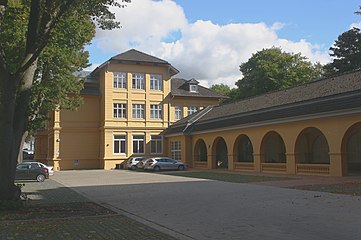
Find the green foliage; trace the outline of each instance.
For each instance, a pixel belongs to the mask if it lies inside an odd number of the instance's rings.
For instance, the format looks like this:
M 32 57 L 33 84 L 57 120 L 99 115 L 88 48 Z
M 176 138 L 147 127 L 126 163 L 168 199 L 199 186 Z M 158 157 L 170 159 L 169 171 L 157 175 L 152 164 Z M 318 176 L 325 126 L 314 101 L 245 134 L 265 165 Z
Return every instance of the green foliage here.
M 15 72 L 22 64 L 25 53 L 25 47 L 27 26 L 30 8 L 29 9 L 29 4 L 10 4 L 6 10 L 3 18 L 0 24 L 0 46 L 3 51 L 3 56 L 4 54 L 10 72 Z
M 84 68 L 88 66 L 88 53 L 84 48 L 85 44 L 89 43 L 95 34 L 95 26 L 89 19 L 74 12 L 70 12 L 65 19 L 62 20 L 54 31 L 49 43 L 39 58 L 38 65 L 38 69 L 35 76 L 32 92 L 31 110 L 29 130 L 32 131 L 42 127 L 46 119 L 48 112 L 55 109 L 66 109 L 73 110 L 81 105 L 82 100 L 79 94 L 83 86 L 83 80 L 78 77 L 75 73 L 80 71 Z
M 221 83 L 222 84 L 216 84 L 212 85 L 210 89 L 222 95 L 227 96 L 228 96 L 231 90 L 229 86 L 225 84 Z
M 252 57 L 247 62 L 240 64 L 240 70 L 244 77 L 236 82 L 238 88 L 238 95 L 234 94 L 236 98 L 240 99 L 257 95 L 289 87 L 297 84 L 301 84 L 322 77 L 322 66 L 319 64 L 313 64 L 300 54 L 296 54 L 283 52 L 280 48 L 273 47 L 269 49 L 264 49 L 252 55 Z
M 341 34 L 330 49 L 330 56 L 334 57 L 333 61 L 325 66 L 325 75 L 330 76 L 338 73 L 342 73 L 354 70 L 361 68 L 361 33 L 359 28 L 353 28 Z
M 210 89 L 229 98 L 225 99 L 223 99 L 221 103 L 222 104 L 233 102 L 239 99 L 239 93 L 238 89 L 234 88 L 230 88 L 228 85 L 224 84 L 220 83 L 222 84 L 216 84 L 212 85 Z

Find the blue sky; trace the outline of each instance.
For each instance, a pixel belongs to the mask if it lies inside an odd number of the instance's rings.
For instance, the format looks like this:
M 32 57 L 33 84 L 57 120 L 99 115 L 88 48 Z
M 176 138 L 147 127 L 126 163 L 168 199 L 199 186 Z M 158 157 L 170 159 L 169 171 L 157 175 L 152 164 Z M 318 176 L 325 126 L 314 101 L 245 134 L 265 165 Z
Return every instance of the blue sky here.
M 343 32 L 347 30 L 352 23 L 361 21 L 361 15 L 353 14 L 361 4 L 360 0 L 253 0 L 249 1 L 243 0 L 226 0 L 222 1 L 208 0 L 175 0 L 178 4 L 182 6 L 189 21 L 194 22 L 199 19 L 210 20 L 218 24 L 239 23 L 253 23 L 264 22 L 270 25 L 276 22 L 281 22 L 287 25 L 279 32 L 280 36 L 292 40 L 307 39 L 315 43 L 324 44 L 328 46 L 332 44 L 337 37 Z
M 112 56 L 132 48 L 151 54 L 166 60 L 181 71 L 178 77 L 198 79 L 204 85 L 209 86 L 216 83 L 226 83 L 231 86 L 242 76 L 239 70 L 239 64 L 248 60 L 252 54 L 260 50 L 274 46 L 280 47 L 287 52 L 299 52 L 311 61 L 325 63 L 329 61 L 328 49 L 342 32 L 347 31 L 352 24 L 360 24 L 361 16 L 353 13 L 359 9 L 361 2 L 354 0 L 254 0 L 250 1 L 234 0 L 163 0 L 159 1 L 143 0 L 134 0 L 126 9 L 115 9 L 117 19 L 122 23 L 122 28 L 110 31 L 97 30 L 97 34 L 92 44 L 87 48 L 90 52 L 90 60 L 93 68 L 107 60 Z

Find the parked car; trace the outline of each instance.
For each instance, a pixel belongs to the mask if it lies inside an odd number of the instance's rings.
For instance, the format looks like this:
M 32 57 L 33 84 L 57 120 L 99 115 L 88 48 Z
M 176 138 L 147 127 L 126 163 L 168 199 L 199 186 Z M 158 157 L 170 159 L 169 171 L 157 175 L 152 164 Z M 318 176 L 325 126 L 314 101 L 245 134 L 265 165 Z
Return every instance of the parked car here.
M 35 180 L 39 182 L 43 182 L 45 179 L 49 178 L 49 172 L 48 168 L 43 167 L 36 163 L 33 163 L 30 162 L 26 163 L 21 163 L 17 165 L 16 170 L 15 179 L 18 180 Z
M 143 160 L 139 161 L 136 165 L 137 169 L 144 169 L 145 163 L 151 158 L 144 158 Z
M 186 169 L 186 164 L 180 161 L 175 160 L 170 158 L 164 157 L 158 157 L 154 158 L 151 158 L 146 161 L 144 168 L 144 170 L 152 170 L 156 171 L 163 170 L 181 170 L 181 171 Z
M 38 164 L 39 166 L 47 168 L 49 172 L 49 176 L 53 176 L 54 175 L 54 171 L 53 166 L 48 166 L 43 163 L 39 162 L 25 162 L 27 163 L 31 163 Z
M 126 162 L 125 166 L 127 169 L 136 170 L 137 168 L 137 166 L 138 162 L 139 162 L 145 159 L 144 157 L 133 157 L 129 158 Z

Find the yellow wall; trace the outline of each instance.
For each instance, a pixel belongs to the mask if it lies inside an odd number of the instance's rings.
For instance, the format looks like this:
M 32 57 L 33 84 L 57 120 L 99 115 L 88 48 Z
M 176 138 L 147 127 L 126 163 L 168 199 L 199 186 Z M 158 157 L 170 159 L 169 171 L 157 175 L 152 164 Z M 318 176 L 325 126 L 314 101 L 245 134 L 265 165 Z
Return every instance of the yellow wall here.
M 218 104 L 218 99 L 206 98 L 177 98 L 170 99 L 171 83 L 169 71 L 169 66 L 125 63 L 116 63 L 112 62 L 102 67 L 96 74 L 99 84 L 100 96 L 85 95 L 83 105 L 76 111 L 69 111 L 63 110 L 52 113 L 48 126 L 48 131 L 36 140 L 39 147 L 39 158 L 45 158 L 43 151 L 47 150 L 46 158 L 48 165 L 54 165 L 55 170 L 99 168 L 110 169 L 115 168 L 117 164 L 121 163 L 132 156 L 141 156 L 150 157 L 167 155 L 167 145 L 163 142 L 163 152 L 159 154 L 151 154 L 150 149 L 151 135 L 158 135 L 174 121 L 174 106 L 184 106 L 183 117 L 187 115 L 187 106 L 205 107 Z M 114 154 L 114 135 L 126 135 L 127 150 L 124 154 Z M 133 154 L 133 135 L 145 135 L 145 154 Z M 127 74 L 127 88 L 114 88 L 113 72 L 123 72 Z M 132 73 L 141 73 L 145 75 L 145 90 L 132 89 Z M 127 118 L 113 118 L 113 103 L 126 104 L 127 108 Z M 132 104 L 145 104 L 145 119 L 136 119 L 132 118 Z M 150 78 L 151 74 L 162 75 L 162 90 L 150 90 Z M 162 106 L 162 119 L 150 119 L 150 108 L 152 104 Z
M 172 123 L 177 121 L 175 118 L 175 108 L 176 106 L 181 107 L 182 111 L 182 116 L 184 117 L 182 118 L 187 117 L 188 107 L 190 106 L 194 106 L 198 108 L 199 110 L 208 106 L 215 106 L 219 104 L 219 100 L 215 98 L 211 98 L 191 97 L 183 97 L 177 96 L 170 100 L 172 101 L 171 102 L 170 119 Z
M 303 174 L 322 175 L 341 176 L 347 172 L 343 169 L 345 165 L 343 162 L 341 146 L 342 146 L 342 141 L 347 130 L 353 125 L 361 121 L 360 115 L 353 115 L 351 116 L 343 116 L 328 118 L 323 118 L 310 120 L 289 122 L 274 124 L 269 123 L 261 126 L 247 127 L 243 127 L 228 129 L 211 130 L 206 132 L 192 134 L 192 151 L 194 151 L 196 142 L 200 139 L 204 141 L 207 147 L 207 153 L 208 157 L 207 168 L 210 169 L 215 168 L 213 152 L 215 140 L 221 136 L 226 142 L 228 153 L 228 170 L 251 170 L 255 172 L 267 171 L 274 172 L 278 172 L 290 174 Z M 306 169 L 301 172 L 301 166 L 296 162 L 295 151 L 296 142 L 298 137 L 303 130 L 310 127 L 312 127 L 320 130 L 327 140 L 329 148 L 330 164 L 327 166 L 311 165 Z M 287 164 L 266 164 L 262 162 L 262 153 L 261 149 L 262 141 L 266 134 L 272 131 L 278 133 L 282 138 L 285 144 Z M 237 163 L 234 159 L 234 149 L 236 140 L 240 135 L 244 135 L 248 136 L 253 145 L 254 161 L 250 169 L 249 163 Z M 168 142 L 181 139 L 185 142 L 186 136 L 171 136 L 166 138 Z M 190 160 L 194 163 L 192 155 Z M 190 150 L 184 149 L 185 152 Z
M 99 144 L 100 140 L 99 131 L 99 97 L 87 95 L 84 98 L 84 104 L 76 111 L 61 110 L 60 115 L 60 132 L 58 140 L 54 141 L 58 144 L 59 153 L 52 160 L 56 170 L 93 168 L 99 168 Z

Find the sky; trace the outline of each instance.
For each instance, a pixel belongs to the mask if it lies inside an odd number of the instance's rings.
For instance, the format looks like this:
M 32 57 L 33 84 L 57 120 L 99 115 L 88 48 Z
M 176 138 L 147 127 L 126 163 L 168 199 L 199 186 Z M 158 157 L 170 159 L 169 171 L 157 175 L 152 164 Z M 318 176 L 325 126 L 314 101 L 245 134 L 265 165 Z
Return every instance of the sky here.
M 340 34 L 355 26 L 361 27 L 361 15 L 354 14 L 361 4 L 361 0 L 216 0 L 133 0 L 124 8 L 113 8 L 116 18 L 121 24 L 122 28 L 111 30 L 103 30 L 97 29 L 95 38 L 87 48 L 90 54 L 91 70 L 118 54 L 133 48 L 167 61 L 181 72 L 175 76 L 187 79 L 195 78 L 204 86 L 209 87 L 214 84 L 223 83 L 235 88 L 235 82 L 242 77 L 239 65 L 245 62 L 257 51 L 275 46 L 287 52 L 300 53 L 314 63 L 319 62 L 323 64 L 330 62 L 329 49 Z

